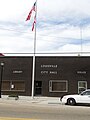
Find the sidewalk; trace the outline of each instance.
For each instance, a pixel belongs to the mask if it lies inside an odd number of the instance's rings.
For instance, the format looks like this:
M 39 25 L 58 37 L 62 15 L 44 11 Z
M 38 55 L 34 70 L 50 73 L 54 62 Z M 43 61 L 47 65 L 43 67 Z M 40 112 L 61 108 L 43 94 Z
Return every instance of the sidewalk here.
M 39 104 L 43 105 L 54 104 L 61 104 L 60 99 L 59 101 L 59 97 L 44 97 L 40 96 L 36 97 L 36 96 L 32 98 L 31 96 L 19 96 L 19 99 L 17 100 L 16 101 L 14 97 L 8 97 L 8 95 L 2 95 L 2 98 L 0 99 L 0 103 L 13 103 L 17 101 L 18 103 L 25 104 L 31 104 L 29 103 L 34 104 Z

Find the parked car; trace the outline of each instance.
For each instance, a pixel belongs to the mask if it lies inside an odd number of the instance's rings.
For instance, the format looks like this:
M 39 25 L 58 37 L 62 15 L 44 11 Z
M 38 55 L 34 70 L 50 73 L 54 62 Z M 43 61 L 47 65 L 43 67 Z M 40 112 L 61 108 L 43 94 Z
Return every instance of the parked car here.
M 70 95 L 66 95 L 61 98 L 61 102 L 64 104 L 70 105 L 74 105 L 78 103 L 81 104 L 90 104 L 90 89 L 88 89 L 79 94 Z

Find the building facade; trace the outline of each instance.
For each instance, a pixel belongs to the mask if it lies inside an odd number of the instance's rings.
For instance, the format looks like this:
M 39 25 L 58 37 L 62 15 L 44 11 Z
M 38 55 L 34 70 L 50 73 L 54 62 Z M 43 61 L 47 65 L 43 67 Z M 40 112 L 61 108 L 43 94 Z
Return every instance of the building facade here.
M 90 88 L 90 57 L 80 56 L 40 56 L 36 56 L 35 63 L 35 70 L 34 89 L 34 95 L 37 96 L 37 95 L 42 96 L 60 96 L 68 94 L 74 94 L 79 93 L 84 90 L 88 88 Z M 11 94 L 26 95 L 31 96 L 32 90 L 32 73 L 33 57 L 27 57 L 23 56 L 25 57 L 2 57 L 0 58 L 0 62 L 4 62 L 2 80 L 2 94 Z

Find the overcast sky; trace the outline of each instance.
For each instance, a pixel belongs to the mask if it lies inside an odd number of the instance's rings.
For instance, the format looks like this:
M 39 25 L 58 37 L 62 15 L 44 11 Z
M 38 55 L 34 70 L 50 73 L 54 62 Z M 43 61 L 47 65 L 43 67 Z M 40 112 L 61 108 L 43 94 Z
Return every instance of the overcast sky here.
M 36 53 L 51 53 L 78 52 L 90 52 L 90 0 L 37 0 L 37 22 L 36 43 Z M 34 40 L 34 36 L 35 32 L 33 31 L 32 33 L 32 25 L 34 17 L 33 13 L 30 21 L 25 21 L 27 17 L 27 16 L 31 9 L 35 1 L 36 0 L 0 0 L 0 53 L 33 53 Z

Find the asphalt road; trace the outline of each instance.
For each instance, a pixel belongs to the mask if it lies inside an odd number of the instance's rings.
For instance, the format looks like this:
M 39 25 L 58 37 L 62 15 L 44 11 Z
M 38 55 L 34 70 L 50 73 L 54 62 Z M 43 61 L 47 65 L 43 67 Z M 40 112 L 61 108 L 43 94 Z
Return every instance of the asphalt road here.
M 19 102 L 17 103 L 13 102 L 15 103 L 10 103 L 4 104 L 6 103 L 0 103 L 0 120 L 90 120 L 90 107 L 82 106 L 67 106 L 58 104 L 54 104 L 40 105 L 39 103 L 39 105 L 32 103 L 34 104 L 20 104 Z

